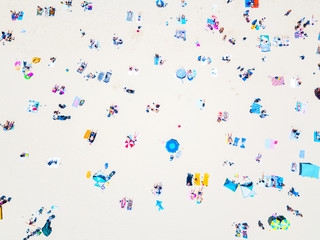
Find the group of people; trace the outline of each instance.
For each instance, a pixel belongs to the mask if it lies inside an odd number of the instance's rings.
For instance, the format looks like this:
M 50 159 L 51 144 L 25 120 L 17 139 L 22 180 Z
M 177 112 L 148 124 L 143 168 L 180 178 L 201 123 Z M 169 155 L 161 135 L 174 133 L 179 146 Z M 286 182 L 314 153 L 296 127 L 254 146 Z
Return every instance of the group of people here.
M 3 195 L 0 199 L 0 206 L 1 206 L 11 201 L 13 199 L 11 197 L 7 198 L 7 197 Z
M 65 92 L 65 86 L 61 86 L 61 88 L 59 85 L 55 85 L 52 90 L 53 93 L 59 92 L 60 95 L 63 95 Z
M 2 126 L 3 128 L 3 130 L 8 131 L 8 130 L 12 130 L 14 127 L 14 125 L 15 121 L 6 121 L 6 123 Z
M 89 48 L 92 49 L 94 48 L 98 50 L 100 46 L 100 45 L 99 41 L 93 40 L 95 39 L 90 39 L 90 41 Z
M 123 40 L 118 37 L 119 36 L 114 35 L 113 38 L 113 44 L 117 46 L 120 45 L 124 44 L 123 43 Z
M 248 238 L 247 231 L 249 227 L 250 226 L 246 223 L 237 223 L 239 224 L 235 224 L 236 229 L 236 233 L 235 235 L 236 237 L 240 237 L 241 235 L 242 232 L 242 237 L 244 238 Z
M 0 40 L 3 41 L 3 45 L 5 45 L 5 41 L 10 42 L 16 39 L 15 38 L 13 35 L 13 31 L 9 31 L 9 30 L 6 32 L 2 31 L 2 35 Z
M 54 111 L 53 120 L 64 120 L 71 119 L 71 116 L 60 115 L 60 111 L 58 110 L 56 111 Z M 67 106 L 64 104 L 60 104 L 58 105 L 60 109 L 63 109 Z
M 56 15 L 55 14 L 56 9 L 53 7 L 52 6 L 48 7 L 44 7 L 44 10 L 42 7 L 38 6 L 37 7 L 37 14 L 38 16 L 42 16 L 43 12 L 45 17 L 52 16 Z
M 250 78 L 253 74 L 253 72 L 255 69 L 256 68 L 252 68 L 247 70 L 242 73 L 242 72 L 244 69 L 244 68 L 240 66 L 236 69 L 240 71 L 239 77 L 244 81 L 245 81 Z
M 125 208 L 127 205 L 127 210 L 132 210 L 133 204 L 133 199 L 127 199 L 125 196 L 124 198 L 120 200 L 121 208 Z
M 13 21 L 19 19 L 17 20 L 22 20 L 23 16 L 23 12 L 22 11 L 18 11 L 12 10 L 9 12 L 11 13 L 11 17 Z
M 197 204 L 198 204 L 202 203 L 203 199 L 203 187 L 199 188 L 199 189 L 196 193 L 195 189 L 191 189 L 190 192 L 190 199 L 192 200 L 196 200 Z
M 118 113 L 119 110 L 117 105 L 111 105 L 108 110 L 108 114 L 107 117 L 110 117 Z
M 162 191 L 162 183 L 161 182 L 159 183 L 155 183 L 152 190 L 152 194 L 157 195 L 157 196 L 161 195 Z
M 147 105 L 146 112 L 149 113 L 151 111 L 158 113 L 159 112 L 160 104 L 157 104 L 153 103 L 151 107 L 151 105 Z

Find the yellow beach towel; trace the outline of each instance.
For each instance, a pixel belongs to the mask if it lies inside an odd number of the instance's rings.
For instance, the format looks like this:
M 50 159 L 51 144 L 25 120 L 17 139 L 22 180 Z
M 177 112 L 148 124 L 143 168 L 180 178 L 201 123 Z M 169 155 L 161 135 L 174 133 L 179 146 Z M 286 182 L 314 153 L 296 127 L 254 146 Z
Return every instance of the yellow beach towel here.
M 195 173 L 194 185 L 200 185 L 200 173 Z
M 31 60 L 33 61 L 31 62 L 35 64 L 40 62 L 41 58 L 35 57 Z
M 91 171 L 87 171 L 87 173 L 86 177 L 89 178 L 91 177 Z
M 204 186 L 208 186 L 209 173 L 208 175 L 208 173 L 204 173 L 204 177 L 202 183 Z
M 91 130 L 87 130 L 84 136 L 85 139 L 89 139 L 91 132 Z
M 2 220 L 2 206 L 0 206 L 0 220 Z

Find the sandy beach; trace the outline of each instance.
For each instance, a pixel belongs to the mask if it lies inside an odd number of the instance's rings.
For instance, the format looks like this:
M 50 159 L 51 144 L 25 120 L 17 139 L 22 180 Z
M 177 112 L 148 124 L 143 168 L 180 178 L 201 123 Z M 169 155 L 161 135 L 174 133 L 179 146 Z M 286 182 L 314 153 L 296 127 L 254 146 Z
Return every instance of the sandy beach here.
M 0 97 L 0 135 L 1 155 L 0 194 L 13 199 L 2 206 L 2 220 L 0 217 L 0 240 L 24 239 L 33 231 L 44 226 L 49 216 L 56 216 L 51 221 L 52 232 L 47 238 L 43 233 L 28 239 L 69 239 L 86 240 L 109 239 L 115 240 L 132 239 L 176 240 L 185 239 L 242 239 L 244 230 L 250 239 L 307 239 L 318 240 L 317 219 L 319 213 L 319 179 L 300 176 L 299 162 L 320 165 L 318 157 L 320 143 L 314 140 L 314 132 L 320 130 L 319 100 L 313 91 L 319 87 L 320 56 L 317 52 L 319 41 L 319 0 L 260 0 L 259 8 L 245 7 L 245 0 L 214 0 L 186 0 L 186 5 L 182 6 L 181 0 L 168 0 L 163 7 L 156 6 L 156 0 L 93 0 L 89 4 L 74 0 L 69 8 L 57 0 L 12 1 L 0 0 L 0 31 L 11 32 L 15 40 L 0 39 L 1 92 Z M 239 185 L 235 193 L 223 185 L 227 178 L 238 184 L 253 183 L 255 195 L 245 199 Z M 287 230 L 274 230 L 268 223 L 269 216 L 284 216 L 291 224 Z M 208 186 L 196 185 L 186 186 L 187 173 L 200 173 L 202 182 L 205 173 L 209 174 Z M 260 181 L 264 174 L 282 177 L 284 186 L 266 187 Z M 37 15 L 37 7 L 55 7 L 55 16 Z M 251 105 L 258 98 L 257 104 L 268 113 L 266 117 L 250 112 Z M 171 138 L 178 141 L 179 149 L 172 153 L 167 152 L 166 144 Z M 290 46 L 274 46 L 274 39 L 278 36 L 290 39 Z M 108 180 L 97 187 L 93 178 L 100 170 Z M 121 207 L 120 201 L 125 197 L 133 200 L 132 211 Z M 269 36 L 270 51 L 262 52 L 261 36 Z M 190 190 L 203 191 L 200 203 L 190 198 Z M 112 72 L 109 82 L 98 81 L 99 72 Z M 84 137 L 87 130 L 98 133 L 91 145 Z M 248 223 L 249 229 L 241 228 L 240 238 L 235 236 L 237 223 Z M 29 100 L 40 102 L 36 112 L 28 112 Z M 11 10 L 24 12 L 22 20 L 12 20 Z M 60 110 L 59 115 L 72 116 L 65 120 L 53 120 L 54 111 Z M 207 18 L 219 23 L 217 29 L 209 30 Z M 176 30 L 185 30 L 186 40 L 175 38 Z M 240 138 L 238 146 L 228 144 L 228 135 L 232 133 L 233 140 Z M 226 121 L 217 122 L 218 113 L 229 112 Z M 54 85 L 65 86 L 65 93 L 52 92 Z M 161 194 L 152 194 L 156 183 L 162 183 Z M 295 110 L 297 102 L 306 104 L 306 112 Z M 302 212 L 303 218 L 287 210 L 287 205 Z M 127 135 L 132 135 L 133 147 L 125 148 Z M 187 72 L 183 79 L 177 78 L 177 70 L 183 68 Z M 118 106 L 118 112 L 108 117 L 110 106 Z M 72 107 L 76 97 L 84 101 L 82 106 Z M 282 85 L 274 86 L 272 82 L 281 76 L 284 81 Z M 301 86 L 291 87 L 292 78 L 301 80 Z M 277 142 L 274 147 L 266 148 L 267 138 Z M 82 73 L 76 72 L 84 60 L 88 64 Z M 59 159 L 60 166 L 49 166 L 50 159 Z M 4 129 L 6 121 L 14 122 L 14 129 Z M 164 63 L 155 65 L 155 54 L 159 54 Z M 197 60 L 199 56 L 212 59 L 210 64 Z M 300 198 L 287 194 L 293 186 Z M 112 41 L 115 35 L 124 42 L 117 45 Z M 99 42 L 99 46 L 90 48 L 90 39 Z M 89 72 L 96 74 L 96 78 L 85 80 Z M 247 70 L 252 73 L 244 82 L 242 78 Z M 253 19 L 261 29 L 251 29 Z M 242 16 L 249 9 L 249 22 Z M 295 25 L 302 19 L 300 30 L 295 30 Z M 157 200 L 162 202 L 163 211 L 156 206 Z M 128 70 L 130 66 L 137 69 L 137 75 Z M 127 20 L 128 11 L 132 11 L 132 21 Z M 292 162 L 298 165 L 297 171 L 292 171 Z M 221 60 L 226 55 L 230 56 L 231 62 Z M 262 153 L 261 162 L 256 161 L 258 153 Z M 31 70 L 26 69 L 23 62 L 30 64 Z M 32 63 L 33 58 L 41 58 L 40 62 Z M 293 129 L 300 133 L 291 138 Z M 182 14 L 186 20 L 185 24 L 180 23 Z M 257 226 L 260 219 L 265 229 Z M 134 90 L 133 94 L 126 92 L 125 88 Z M 205 106 L 199 106 L 200 100 L 205 102 Z M 65 104 L 66 108 L 59 108 L 58 104 Z M 157 105 L 157 112 L 149 109 Z M 298 156 L 302 149 L 306 156 Z M 53 56 L 56 60 L 53 65 L 50 60 Z M 29 224 L 36 216 L 38 221 Z M 107 177 L 114 170 L 114 177 Z M 43 207 L 43 214 L 36 213 Z M 29 156 L 20 157 L 23 152 Z M 88 170 L 92 175 L 86 178 Z M 242 148 L 242 138 L 246 139 Z

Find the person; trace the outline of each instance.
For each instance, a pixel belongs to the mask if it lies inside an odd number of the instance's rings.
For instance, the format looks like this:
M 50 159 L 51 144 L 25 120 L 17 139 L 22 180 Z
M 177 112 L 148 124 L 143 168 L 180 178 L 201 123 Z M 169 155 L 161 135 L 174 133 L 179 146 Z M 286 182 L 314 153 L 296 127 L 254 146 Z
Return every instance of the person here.
M 80 28 L 81 37 L 84 37 L 85 36 L 85 32 L 81 29 Z
M 303 216 L 298 210 L 294 210 L 296 216 L 298 216 L 303 217 Z
M 291 12 L 292 10 L 289 10 L 283 15 L 288 16 Z
M 287 210 L 291 212 L 295 211 L 292 209 L 292 208 L 287 205 Z
M 260 220 L 258 222 L 258 226 L 262 228 L 264 230 L 265 229 L 264 226 Z
M 125 87 L 124 89 L 127 93 L 134 94 L 135 92 L 135 90 L 129 89 L 128 89 Z

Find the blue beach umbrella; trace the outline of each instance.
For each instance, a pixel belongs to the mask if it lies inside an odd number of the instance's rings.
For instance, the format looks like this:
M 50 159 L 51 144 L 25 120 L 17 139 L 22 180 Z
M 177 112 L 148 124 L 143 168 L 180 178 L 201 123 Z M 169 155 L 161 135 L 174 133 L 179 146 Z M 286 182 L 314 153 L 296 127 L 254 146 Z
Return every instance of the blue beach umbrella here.
M 166 148 L 169 153 L 173 153 L 177 152 L 179 148 L 179 144 L 177 140 L 173 139 L 169 139 L 171 140 L 167 141 L 166 146 Z
M 185 69 L 181 68 L 177 70 L 176 75 L 177 77 L 181 79 L 185 78 L 187 74 L 186 73 Z
M 100 171 L 98 172 L 95 174 L 94 173 L 93 179 L 95 182 L 100 183 L 104 183 L 108 181 L 108 180 L 104 174 Z

